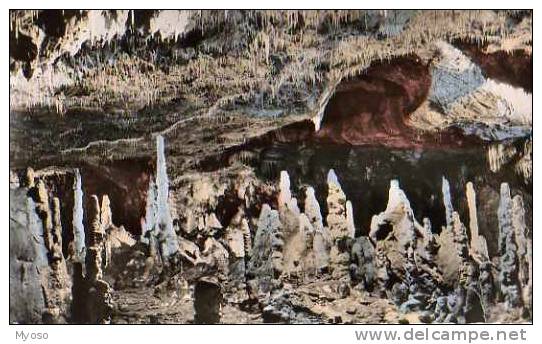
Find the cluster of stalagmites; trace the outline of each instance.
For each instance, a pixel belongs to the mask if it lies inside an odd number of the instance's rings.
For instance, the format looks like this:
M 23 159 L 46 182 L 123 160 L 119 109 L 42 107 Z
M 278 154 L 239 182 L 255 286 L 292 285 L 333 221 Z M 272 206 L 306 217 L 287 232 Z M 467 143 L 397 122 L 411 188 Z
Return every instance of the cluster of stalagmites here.
M 29 305 L 32 311 L 10 315 L 10 322 L 34 322 L 57 323 L 67 322 L 88 323 L 106 323 L 110 321 L 112 308 L 111 287 L 104 277 L 104 271 L 111 258 L 112 246 L 121 241 L 127 245 L 134 245 L 133 240 L 126 231 L 113 225 L 109 199 L 107 195 L 102 196 L 101 205 L 96 195 L 91 195 L 86 204 L 86 212 L 84 208 L 81 176 L 78 170 L 73 171 L 73 198 L 74 202 L 72 227 L 63 227 L 61 221 L 61 201 L 47 185 L 47 176 L 38 175 L 29 167 L 20 179 L 13 173 L 10 177 L 10 190 L 28 198 L 25 216 L 30 219 L 37 215 L 36 219 L 27 223 L 27 229 L 33 233 L 37 244 L 19 243 L 15 237 L 16 251 L 33 250 L 46 253 L 47 261 L 41 267 L 39 257 L 34 258 L 32 262 L 38 270 L 45 269 L 39 280 L 25 280 L 23 269 L 13 273 L 21 276 L 21 294 L 13 297 L 28 297 L 34 302 Z M 43 291 L 43 306 L 32 293 L 33 284 Z M 42 312 L 41 319 L 35 319 L 31 312 Z M 63 237 L 72 239 L 66 244 L 67 249 L 63 250 Z M 12 226 L 19 230 L 23 229 L 10 222 L 10 231 Z M 18 286 L 11 281 L 10 288 L 14 289 Z M 66 228 L 70 228 L 72 233 L 65 233 Z
M 463 224 L 457 211 L 453 209 L 449 183 L 443 177 L 442 190 L 447 223 L 437 235 L 427 217 L 420 224 L 416 219 L 407 197 L 396 180 L 391 180 L 387 208 L 372 218 L 368 236 L 356 236 L 352 204 L 347 198 L 334 171 L 330 170 L 328 176 L 327 214 L 325 221 L 313 188 L 306 187 L 303 208 L 292 194 L 289 175 L 285 171 L 281 171 L 276 209 L 264 203 L 255 225 L 255 235 L 251 238 L 250 221 L 240 208 L 225 232 L 225 240 L 211 238 L 202 256 L 221 252 L 222 264 L 218 269 L 223 271 L 219 280 L 226 292 L 235 283 L 237 290 L 247 290 L 238 301 L 243 301 L 247 297 L 257 299 L 262 308 L 264 320 L 286 322 L 298 321 L 291 302 L 287 286 L 307 284 L 318 281 L 327 281 L 339 298 L 349 297 L 353 287 L 393 300 L 401 313 L 417 313 L 422 322 L 478 322 L 491 321 L 491 307 L 502 307 L 518 313 L 518 318 L 530 316 L 532 288 L 531 279 L 531 238 L 524 220 L 525 213 L 521 196 L 511 197 L 507 183 L 502 185 L 499 213 L 499 263 L 490 260 L 486 240 L 478 231 L 476 196 L 473 183 L 467 183 L 466 192 L 469 215 L 468 227 Z
M 276 203 L 262 204 L 257 220 L 250 216 L 248 201 L 240 205 L 227 226 L 222 226 L 214 212 L 202 215 L 198 221 L 188 218 L 186 223 L 201 222 L 196 232 L 174 226 L 165 157 L 164 138 L 157 136 L 157 178 L 150 182 L 140 247 L 146 248 L 143 279 L 148 278 L 150 269 L 158 264 L 161 268 L 159 281 L 176 279 L 193 281 L 195 321 L 201 323 L 219 323 L 223 301 L 241 304 L 258 304 L 265 321 L 294 322 L 305 321 L 296 305 L 294 287 L 319 282 L 326 282 L 337 298 L 349 298 L 355 288 L 393 301 L 401 313 L 416 313 L 423 322 L 480 322 L 492 320 L 492 309 L 504 309 L 519 318 L 530 319 L 532 310 L 532 244 L 521 195 L 512 196 L 508 184 L 502 183 L 498 213 L 499 236 L 497 257 L 490 257 L 485 237 L 479 233 L 475 189 L 470 181 L 466 187 L 469 222 L 467 227 L 453 208 L 449 182 L 442 178 L 442 197 L 446 215 L 446 224 L 437 235 L 427 217 L 418 223 L 406 194 L 395 179 L 390 182 L 388 202 L 384 211 L 373 216 L 368 230 L 356 230 L 353 205 L 348 199 L 335 172 L 330 170 L 327 177 L 328 193 L 326 200 L 327 214 L 324 218 L 313 187 L 305 187 L 302 207 L 292 193 L 289 174 L 282 170 Z M 42 249 L 47 271 L 40 279 L 44 299 L 43 322 L 70 322 L 109 323 L 113 308 L 112 289 L 103 274 L 114 259 L 112 251 L 121 245 L 133 246 L 135 242 L 126 231 L 113 225 L 109 197 L 89 195 L 84 206 L 81 175 L 77 169 L 73 175 L 73 218 L 70 236 L 63 235 L 60 199 L 47 189 L 45 180 L 29 168 L 20 183 L 16 175 L 10 173 L 10 189 L 25 191 L 28 206 L 23 219 L 32 235 L 38 235 L 36 250 Z M 63 250 L 62 237 L 73 238 Z M 247 195 L 239 191 L 238 198 L 246 200 Z M 16 211 L 10 209 L 13 218 L 18 219 Z M 18 274 L 25 275 L 22 263 Z

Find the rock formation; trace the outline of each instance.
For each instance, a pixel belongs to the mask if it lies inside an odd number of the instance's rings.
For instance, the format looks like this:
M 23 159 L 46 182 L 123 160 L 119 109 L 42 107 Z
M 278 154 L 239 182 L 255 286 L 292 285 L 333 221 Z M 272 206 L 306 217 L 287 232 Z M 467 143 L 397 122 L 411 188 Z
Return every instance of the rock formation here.
M 88 210 L 89 236 L 89 245 L 87 249 L 85 265 L 85 280 L 88 296 L 86 307 L 87 321 L 90 323 L 110 323 L 112 307 L 111 288 L 108 283 L 104 280 L 103 269 L 105 263 L 103 262 L 105 232 L 101 219 L 101 213 L 99 201 L 96 195 L 92 195 L 90 199 Z
M 499 226 L 499 243 L 500 265 L 499 280 L 501 292 L 508 308 L 513 308 L 521 305 L 521 294 L 518 283 L 518 259 L 517 255 L 518 251 L 512 220 L 512 201 L 509 187 L 507 183 L 502 183 L 500 191 L 500 200 L 498 212 Z
M 75 182 L 73 187 L 74 193 L 74 200 L 73 219 L 72 223 L 74 234 L 74 253 L 74 260 L 80 262 L 84 262 L 85 258 L 85 232 L 83 224 L 83 196 L 81 174 L 77 168 L 75 171 Z
M 261 212 L 258 221 L 257 230 L 254 239 L 251 258 L 248 264 L 248 273 L 255 276 L 276 277 L 280 276 L 283 267 L 282 256 L 282 250 L 284 243 L 282 239 L 281 228 L 281 224 L 278 211 L 271 209 L 268 204 L 263 204 Z
M 348 226 L 346 206 L 347 200 L 336 175 L 332 168 L 328 173 L 327 181 L 328 187 L 328 195 L 327 199 L 328 213 L 326 220 L 333 241 L 339 238 L 347 237 L 350 235 Z
M 521 295 L 523 306 L 529 315 L 532 311 L 532 278 L 533 274 L 532 265 L 532 241 L 529 230 L 525 223 L 525 212 L 523 200 L 520 195 L 516 195 L 512 200 L 512 225 L 514 229 L 514 235 L 517 246 L 518 268 L 518 280 L 521 291 Z
M 165 155 L 164 138 L 161 136 L 157 136 L 156 140 L 157 148 L 157 157 L 156 164 L 157 168 L 156 175 L 156 189 L 157 187 L 156 201 L 157 205 L 156 210 L 156 219 L 157 233 L 156 233 L 161 253 L 164 258 L 168 258 L 178 252 L 178 244 L 176 235 L 173 226 L 169 205 L 169 181 L 167 173 L 167 169 Z

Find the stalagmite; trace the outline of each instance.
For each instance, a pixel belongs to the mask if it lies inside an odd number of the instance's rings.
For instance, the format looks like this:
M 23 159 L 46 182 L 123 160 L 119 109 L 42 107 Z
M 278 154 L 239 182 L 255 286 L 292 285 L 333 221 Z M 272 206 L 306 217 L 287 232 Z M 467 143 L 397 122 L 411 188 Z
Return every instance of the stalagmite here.
M 278 203 L 278 209 L 282 225 L 282 232 L 284 236 L 284 239 L 287 243 L 291 237 L 297 233 L 299 225 L 299 219 L 300 211 L 297 203 L 297 199 L 293 197 L 290 188 L 290 179 L 288 173 L 285 171 L 281 171 L 280 177 Z
M 532 241 L 530 237 L 529 230 L 525 222 L 525 211 L 523 203 L 523 199 L 520 195 L 516 195 L 512 201 L 512 225 L 514 229 L 515 239 L 517 246 L 518 268 L 518 275 L 519 285 L 521 289 L 521 295 L 524 307 L 530 312 L 532 312 L 531 308 L 532 298 Z
M 400 248 L 405 250 L 403 253 L 406 253 L 406 249 L 412 242 L 416 231 L 423 232 L 423 227 L 415 220 L 413 211 L 404 191 L 400 189 L 398 180 L 391 180 L 388 198 L 388 202 L 384 212 L 374 216 L 371 221 L 369 236 L 376 242 L 378 234 L 384 225 L 391 224 L 393 228 L 394 235 L 398 242 Z
M 304 212 L 308 218 L 315 230 L 323 230 L 324 226 L 323 225 L 323 220 L 321 212 L 320 206 L 315 196 L 315 192 L 312 187 L 308 187 L 305 192 L 306 194 L 304 206 Z
M 252 252 L 252 238 L 250 228 L 247 219 L 243 218 L 241 222 L 241 230 L 243 234 L 244 247 L 245 255 L 250 256 Z
M 469 287 L 472 281 L 472 265 L 469 259 L 469 255 L 468 238 L 466 228 L 461 221 L 458 213 L 455 210 L 452 214 L 452 228 L 454 236 L 454 241 L 457 254 L 459 258 L 459 269 L 458 273 L 459 275 L 458 282 L 453 295 L 456 301 L 456 306 L 452 308 L 453 322 L 465 323 L 465 310 L 468 305 L 466 298 Z
M 113 223 L 112 222 L 112 215 L 110 205 L 110 200 L 107 194 L 102 196 L 101 209 L 101 224 L 104 232 L 106 232 Z
M 339 281 L 338 292 L 342 297 L 346 297 L 349 293 L 350 277 L 350 251 L 348 239 L 352 238 L 352 233 L 356 233 L 353 224 L 353 217 L 348 219 L 347 200 L 336 175 L 332 168 L 328 174 L 327 180 L 328 188 L 328 195 L 327 199 L 328 211 L 328 215 L 326 218 L 327 223 L 331 235 L 332 243 L 329 255 L 330 264 L 332 268 L 332 275 L 335 280 Z
M 314 229 L 310 221 L 306 215 L 302 213 L 299 217 L 299 245 L 298 249 L 301 251 L 299 255 L 300 260 L 299 264 L 300 264 L 299 268 L 301 271 L 302 276 L 300 276 L 302 280 L 306 280 L 308 276 L 309 277 L 313 277 L 317 275 L 317 271 L 314 248 Z
M 36 184 L 36 185 L 33 189 L 35 194 L 36 208 L 38 214 L 42 221 L 43 225 L 43 234 L 45 245 L 48 251 L 51 252 L 53 243 L 53 220 L 49 202 L 49 196 L 44 182 L 40 179 Z
M 157 144 L 157 171 L 156 175 L 157 197 L 157 224 L 159 231 L 157 236 L 161 251 L 162 256 L 166 258 L 172 256 L 178 252 L 179 246 L 173 224 L 169 207 L 169 179 L 168 179 L 165 153 L 164 140 L 163 136 L 158 135 L 156 140 Z
M 456 246 L 457 254 L 462 260 L 466 260 L 469 256 L 468 243 L 468 238 L 467 234 L 466 229 L 459 216 L 458 212 L 454 211 L 452 214 L 452 225 Z
M 243 209 L 239 207 L 238 211 L 231 221 L 226 231 L 225 236 L 229 254 L 228 268 L 229 274 L 227 277 L 228 281 L 227 285 L 227 289 L 231 294 L 229 298 L 235 302 L 241 302 L 247 298 L 246 285 L 246 262 L 248 258 L 247 247 L 245 241 L 245 225 L 248 226 Z
M 328 190 L 328 195 L 327 200 L 328 210 L 328 214 L 326 218 L 327 224 L 333 240 L 340 238 L 350 236 L 347 220 L 346 207 L 346 196 L 343 191 L 336 175 L 333 169 L 330 169 L 327 178 Z
M 471 237 L 470 245 L 471 255 L 476 261 L 481 262 L 489 260 L 489 255 L 487 246 L 487 242 L 483 236 L 479 234 L 478 220 L 477 213 L 476 196 L 474 188 L 472 182 L 467 182 L 466 189 L 467 203 L 469 211 L 469 221 L 470 239 Z
M 35 174 L 34 170 L 30 167 L 28 167 L 25 172 L 24 176 L 22 180 L 22 186 L 29 188 L 33 188 L 35 185 Z
M 74 201 L 73 218 L 72 223 L 74 235 L 74 260 L 79 262 L 83 262 L 85 258 L 85 232 L 83 224 L 83 196 L 81 176 L 79 171 L 77 168 L 75 171 L 74 196 Z
M 55 259 L 63 259 L 62 246 L 62 230 L 60 208 L 60 200 L 55 196 L 52 203 L 53 223 L 52 239 L 51 252 L 51 256 Z
M 442 180 L 442 187 L 443 201 L 445 209 L 446 215 L 446 223 L 447 227 L 452 225 L 452 220 L 453 208 L 451 200 L 450 186 L 448 181 L 443 175 Z
M 151 236 L 156 224 L 156 187 L 154 182 L 152 179 L 149 181 L 149 185 L 147 193 L 146 204 L 146 208 L 145 219 L 144 223 L 142 227 L 142 234 L 140 240 L 144 243 L 149 244 L 150 241 L 149 238 Z
M 469 212 L 469 226 L 471 237 L 471 246 L 474 247 L 477 245 L 475 243 L 479 236 L 478 221 L 477 215 L 476 198 L 475 191 L 472 183 L 468 182 L 466 185 L 466 193 Z
M 282 171 L 280 172 L 279 195 L 278 202 L 279 210 L 284 207 L 288 207 L 290 203 L 292 196 L 290 188 L 290 179 L 288 174 L 287 171 Z
M 417 246 L 420 261 L 418 263 L 418 267 L 426 273 L 427 273 L 432 280 L 436 282 L 435 288 L 442 283 L 443 277 L 441 272 L 437 264 L 437 254 L 440 247 L 437 242 L 435 237 L 432 232 L 432 227 L 429 218 L 423 218 L 423 226 L 424 232 L 422 233 L 423 239 L 422 241 L 418 241 Z
M 252 253 L 248 266 L 249 271 L 255 275 L 269 278 L 278 277 L 282 272 L 283 268 L 282 255 L 282 251 L 284 244 L 281 231 L 281 224 L 278 211 L 271 209 L 269 205 L 263 204 L 258 221 L 256 234 L 254 239 Z
M 89 245 L 87 248 L 87 253 L 85 259 L 86 272 L 85 279 L 87 286 L 88 299 L 86 301 L 86 311 L 88 323 L 109 323 L 111 315 L 112 307 L 111 288 L 108 283 L 104 280 L 102 255 L 104 247 L 105 233 L 101 221 L 101 213 L 99 201 L 97 195 L 92 195 L 89 202 L 88 212 L 89 234 Z
M 348 230 L 349 236 L 353 239 L 355 238 L 356 228 L 355 229 L 353 210 L 351 201 L 347 201 L 346 206 L 346 214 Z
M 499 243 L 500 265 L 499 281 L 502 295 L 507 306 L 511 308 L 519 306 L 521 301 L 521 297 L 518 284 L 517 247 L 514 230 L 512 223 L 512 201 L 509 187 L 507 183 L 502 183 L 500 191 L 500 202 L 498 210 L 499 234 Z
M 242 210 L 239 210 L 236 214 L 231 221 L 229 226 L 226 230 L 225 237 L 227 244 L 228 242 L 229 250 L 237 258 L 244 258 L 246 254 L 245 250 L 244 235 L 242 227 L 244 218 Z

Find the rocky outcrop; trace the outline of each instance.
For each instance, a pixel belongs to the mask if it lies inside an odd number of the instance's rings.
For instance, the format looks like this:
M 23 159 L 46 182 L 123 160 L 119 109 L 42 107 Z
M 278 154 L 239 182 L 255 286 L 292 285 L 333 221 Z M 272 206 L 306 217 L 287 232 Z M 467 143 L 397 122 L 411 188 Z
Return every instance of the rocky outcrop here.
M 19 188 L 12 190 L 13 201 L 10 210 L 10 233 L 13 237 L 10 246 L 10 251 L 16 256 L 10 256 L 10 290 L 14 297 L 9 302 L 19 308 L 10 312 L 10 323 L 65 323 L 71 319 L 71 282 L 62 250 L 62 227 L 60 215 L 60 200 L 56 197 L 51 198 L 44 182 L 40 178 L 35 184 L 33 169 L 27 169 L 27 178 L 24 184 L 31 188 Z
M 10 283 L 10 323 L 42 323 L 46 307 L 42 287 L 42 280 L 46 278 L 48 263 L 47 252 L 42 234 L 43 223 L 36 213 L 34 200 L 26 196 L 26 190 L 22 188 L 10 190 L 10 225 L 9 229 L 10 241 L 10 271 L 9 275 Z

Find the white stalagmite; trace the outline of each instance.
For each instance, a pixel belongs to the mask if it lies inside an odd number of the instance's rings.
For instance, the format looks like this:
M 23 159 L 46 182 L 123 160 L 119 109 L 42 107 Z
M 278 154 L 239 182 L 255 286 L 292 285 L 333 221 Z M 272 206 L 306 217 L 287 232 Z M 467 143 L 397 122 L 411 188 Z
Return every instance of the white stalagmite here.
M 466 185 L 466 193 L 469 212 L 469 228 L 471 232 L 471 237 L 476 237 L 479 235 L 478 224 L 477 214 L 476 197 L 475 191 L 472 182 L 468 182 Z
M 356 232 L 354 221 L 353 210 L 351 201 L 348 200 L 346 204 L 346 211 L 347 223 L 349 235 L 351 238 L 355 238 L 355 230 Z
M 476 252 L 480 252 L 480 244 L 479 240 L 480 240 L 479 232 L 477 215 L 476 196 L 474 188 L 472 182 L 468 182 L 466 185 L 466 191 L 467 201 L 469 213 L 469 226 L 471 241 L 470 247 Z
M 512 200 L 512 225 L 514 229 L 515 240 L 517 244 L 518 262 L 518 277 L 522 292 L 522 298 L 524 305 L 528 308 L 530 308 L 532 300 L 532 241 L 530 237 L 529 229 L 525 222 L 525 211 L 523 199 L 520 195 L 516 195 Z
M 173 224 L 169 207 L 169 183 L 166 164 L 164 140 L 163 136 L 159 135 L 157 137 L 157 166 L 156 177 L 157 199 L 157 224 L 159 229 L 158 236 L 163 257 L 168 257 L 174 254 L 179 250 L 179 246 Z
M 77 168 L 75 171 L 75 181 L 73 189 L 74 191 L 74 199 L 73 218 L 72 223 L 74 235 L 75 260 L 83 262 L 85 255 L 85 232 L 83 222 L 83 196 L 81 174 Z
M 347 221 L 346 206 L 347 201 L 346 196 L 342 189 L 337 177 L 333 169 L 330 169 L 327 176 L 328 192 L 328 196 L 326 200 L 328 209 L 328 213 L 326 220 L 328 228 L 333 240 L 350 235 L 349 229 Z
M 305 192 L 306 194 L 304 206 L 304 211 L 309 220 L 314 228 L 314 229 L 322 231 L 324 227 L 323 224 L 323 219 L 321 213 L 321 209 L 317 199 L 316 200 L 314 188 L 308 187 Z
M 448 181 L 443 175 L 442 180 L 442 187 L 443 201 L 446 213 L 446 224 L 447 226 L 451 226 L 453 221 L 452 216 L 453 212 L 453 208 L 451 200 L 450 186 Z
M 287 171 L 281 171 L 280 176 L 278 203 L 278 211 L 282 225 L 282 232 L 284 241 L 288 242 L 297 234 L 299 227 L 299 220 L 300 210 L 296 198 L 292 197 L 290 186 L 290 178 Z
M 480 235 L 479 230 L 477 214 L 476 195 L 472 182 L 468 182 L 466 185 L 466 191 L 467 201 L 469 213 L 469 228 L 471 241 L 470 246 L 471 254 L 474 258 L 480 262 L 485 262 L 489 261 L 489 255 L 488 251 L 487 242 L 484 236 Z
M 101 224 L 104 232 L 109 229 L 112 224 L 113 224 L 112 220 L 112 216 L 110 204 L 110 200 L 107 194 L 102 196 L 101 209 L 100 213 L 101 215 Z
M 381 229 L 383 224 L 388 223 L 392 225 L 393 227 L 394 234 L 401 247 L 407 247 L 415 237 L 415 231 L 422 232 L 425 230 L 416 220 L 408 199 L 404 191 L 400 188 L 398 180 L 391 180 L 386 209 L 381 213 L 372 217 L 369 235 L 376 243 L 378 233 Z
M 327 176 L 327 181 L 328 185 L 335 185 L 336 187 L 341 188 L 341 186 L 338 180 L 338 178 L 336 174 L 333 169 L 330 169 Z
M 288 174 L 287 171 L 281 171 L 280 176 L 279 192 L 279 196 L 278 203 L 279 209 L 284 206 L 288 207 L 292 197 L 290 187 L 290 179 Z
M 152 179 L 149 181 L 149 185 L 147 193 L 146 206 L 146 210 L 145 221 L 142 227 L 142 234 L 140 240 L 144 243 L 149 243 L 149 239 L 148 237 L 153 230 L 156 224 L 156 187 L 154 182 Z

